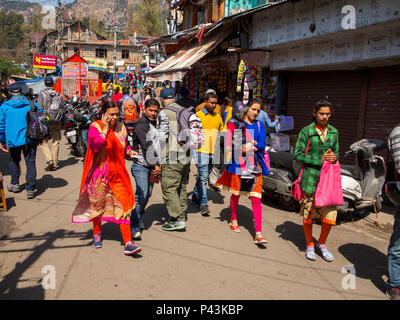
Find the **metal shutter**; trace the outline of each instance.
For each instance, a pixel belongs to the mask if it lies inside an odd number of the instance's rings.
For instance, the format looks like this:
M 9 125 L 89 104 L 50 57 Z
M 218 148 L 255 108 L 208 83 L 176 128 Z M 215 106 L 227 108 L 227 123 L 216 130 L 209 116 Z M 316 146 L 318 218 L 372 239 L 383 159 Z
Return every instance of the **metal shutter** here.
M 287 114 L 294 117 L 295 126 L 294 131 L 297 133 L 305 126 L 311 122 L 313 106 L 316 101 L 327 98 L 333 105 L 334 112 L 331 118 L 330 123 L 339 130 L 340 153 L 341 163 L 353 163 L 353 158 L 344 159 L 343 156 L 351 144 L 355 142 L 357 135 L 358 115 L 360 108 L 361 92 L 363 76 L 362 71 L 328 71 L 326 72 L 290 72 L 288 80 L 287 103 Z

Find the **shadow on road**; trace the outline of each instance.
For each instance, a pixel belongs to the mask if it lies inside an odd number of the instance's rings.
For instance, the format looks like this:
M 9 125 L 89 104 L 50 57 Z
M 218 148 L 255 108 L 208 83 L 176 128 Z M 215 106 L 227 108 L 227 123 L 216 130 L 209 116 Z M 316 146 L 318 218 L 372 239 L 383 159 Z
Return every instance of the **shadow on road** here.
M 253 213 L 250 209 L 244 206 L 240 205 L 238 207 L 237 213 L 237 217 L 238 225 L 239 225 L 241 229 L 245 228 L 254 239 L 255 236 L 255 231 Z M 222 210 L 220 214 L 220 221 L 225 221 L 229 224 L 231 220 L 231 216 L 230 207 L 227 208 Z
M 278 233 L 280 233 L 280 238 L 291 242 L 297 247 L 299 251 L 305 251 L 306 247 L 303 226 L 290 221 L 286 221 L 282 224 L 277 226 L 275 230 Z
M 64 187 L 69 184 L 68 183 L 65 179 L 59 178 L 55 178 L 50 174 L 46 174 L 41 177 L 43 178 L 38 179 L 36 183 L 37 187 L 36 197 L 44 193 L 47 189 L 52 188 L 59 188 Z M 23 185 L 23 188 L 25 188 L 25 185 Z
M 88 244 L 65 246 L 55 246 L 54 242 L 59 239 L 64 238 L 78 238 L 81 240 L 91 238 L 91 231 L 84 233 L 76 233 L 72 231 L 68 232 L 62 229 L 60 229 L 53 232 L 49 232 L 43 235 L 35 235 L 31 233 L 25 235 L 21 237 L 11 238 L 7 236 L 3 237 L 0 243 L 0 254 L 22 252 L 31 252 L 22 262 L 18 262 L 13 270 L 1 278 L 0 285 L 0 293 L 1 299 L 8 300 L 41 300 L 45 299 L 45 291 L 42 285 L 43 278 L 23 279 L 24 273 L 48 250 L 83 247 L 87 246 Z M 26 248 L 15 250 L 6 250 L 6 248 L 1 242 L 4 241 L 8 241 L 13 243 L 21 242 L 20 243 L 26 242 Z M 27 281 L 31 282 L 35 280 L 38 285 L 28 286 L 24 288 L 18 288 L 22 283 Z M 32 247 L 32 243 L 39 242 L 40 244 Z M 47 274 L 44 272 L 43 277 Z
M 62 167 L 70 166 L 74 165 L 79 162 L 79 159 L 78 159 L 74 157 L 69 157 L 68 159 L 64 160 L 60 160 L 59 163 L 59 169 L 64 168 Z
M 382 278 L 383 275 L 387 275 L 387 256 L 378 250 L 374 248 L 364 244 L 354 243 L 349 243 L 339 247 L 338 250 L 350 263 L 354 265 L 356 276 L 361 278 L 368 279 L 380 290 L 384 293 L 386 289 L 386 284 Z
M 152 225 L 154 221 L 157 221 L 156 225 L 162 225 L 167 222 L 168 218 L 168 216 L 166 208 L 164 204 L 164 203 L 160 204 L 153 204 L 146 208 L 145 211 L 144 216 L 143 214 L 142 218 L 145 228 L 145 230 L 149 229 Z

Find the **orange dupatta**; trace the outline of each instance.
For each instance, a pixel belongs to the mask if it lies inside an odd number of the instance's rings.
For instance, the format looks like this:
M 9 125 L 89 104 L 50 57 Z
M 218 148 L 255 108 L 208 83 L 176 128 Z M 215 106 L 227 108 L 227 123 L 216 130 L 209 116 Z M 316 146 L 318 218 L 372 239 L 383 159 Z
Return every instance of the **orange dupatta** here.
M 115 134 L 113 130 L 110 129 L 106 137 L 105 151 L 106 153 L 106 160 L 108 164 L 108 181 L 111 190 L 117 199 L 122 203 L 124 212 L 133 209 L 135 205 L 135 198 L 129 174 L 126 168 L 124 154 L 125 156 L 125 149 Z M 96 156 L 90 148 L 88 148 L 84 164 L 80 189 L 80 192 L 82 192 L 89 174 L 93 161 Z M 99 120 L 96 122 L 102 130 L 102 122 Z

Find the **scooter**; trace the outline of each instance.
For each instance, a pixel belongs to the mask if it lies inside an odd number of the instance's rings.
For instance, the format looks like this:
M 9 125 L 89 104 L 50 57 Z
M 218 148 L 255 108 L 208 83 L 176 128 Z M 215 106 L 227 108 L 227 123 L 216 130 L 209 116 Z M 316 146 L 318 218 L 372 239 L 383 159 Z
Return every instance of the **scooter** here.
M 380 156 L 374 154 L 374 151 L 379 151 L 385 147 L 383 141 L 376 139 L 363 139 L 351 145 L 349 150 L 345 153 L 345 157 L 351 154 L 356 154 L 357 165 L 341 165 L 341 176 L 344 202 L 343 206 L 338 207 L 338 212 L 343 213 L 354 212 L 360 209 L 372 207 L 377 214 L 382 208 L 382 191 L 386 175 L 386 167 L 384 159 Z
M 385 162 L 383 158 L 374 154 L 374 152 L 384 147 L 383 141 L 375 139 L 363 139 L 350 146 L 350 150 L 345 153 L 345 157 L 351 154 L 356 154 L 357 161 L 357 165 L 341 165 L 341 178 L 344 201 L 344 205 L 337 207 L 339 214 L 351 213 L 364 208 L 373 207 L 376 213 L 382 209 L 382 188 L 385 180 L 386 170 Z M 294 155 L 286 152 L 269 152 L 269 153 L 271 165 L 270 171 L 270 175 L 263 177 L 263 190 L 266 195 L 277 199 L 286 210 L 292 211 L 298 209 L 299 203 L 295 200 L 291 194 L 291 188 L 292 184 L 299 175 L 302 164 L 294 160 Z

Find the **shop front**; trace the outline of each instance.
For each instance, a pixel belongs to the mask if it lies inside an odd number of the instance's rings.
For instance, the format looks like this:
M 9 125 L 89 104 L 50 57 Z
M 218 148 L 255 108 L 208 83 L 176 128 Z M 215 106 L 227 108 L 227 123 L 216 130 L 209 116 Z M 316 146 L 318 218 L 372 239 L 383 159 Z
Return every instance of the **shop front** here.
M 400 65 L 400 20 L 396 12 L 400 11 L 400 4 L 384 0 L 375 1 L 379 6 L 368 0 L 363 1 L 355 0 L 353 4 L 358 14 L 353 29 L 345 29 L 341 23 L 344 17 L 338 7 L 323 1 L 305 1 L 297 3 L 287 3 L 255 14 L 253 18 L 252 49 L 267 49 L 271 57 L 271 70 L 278 73 L 278 103 L 281 110 L 294 117 L 294 133 L 298 133 L 304 126 L 311 122 L 313 105 L 322 98 L 332 102 L 334 111 L 330 122 L 339 130 L 340 142 L 340 154 L 343 162 L 351 162 L 352 159 L 343 157 L 351 144 L 363 138 L 374 138 L 385 140 L 390 130 L 400 122 L 400 83 L 396 80 Z

